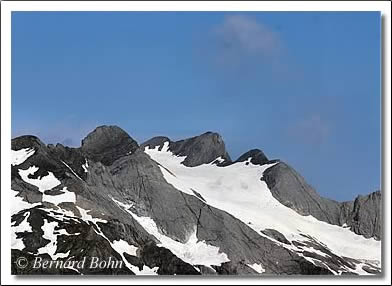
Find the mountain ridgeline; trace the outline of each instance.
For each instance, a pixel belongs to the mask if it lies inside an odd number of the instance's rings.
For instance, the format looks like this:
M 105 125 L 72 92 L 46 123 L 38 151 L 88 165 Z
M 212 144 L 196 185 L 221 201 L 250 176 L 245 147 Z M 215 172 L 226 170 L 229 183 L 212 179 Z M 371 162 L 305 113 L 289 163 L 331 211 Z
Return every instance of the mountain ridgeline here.
M 35 136 L 27 135 L 12 139 L 11 185 L 12 193 L 12 273 L 17 275 L 30 274 L 48 274 L 195 275 L 306 275 L 381 274 L 381 191 L 375 192 L 348 202 L 339 202 L 322 197 L 288 164 L 279 160 L 270 160 L 261 150 L 252 149 L 235 160 L 230 159 L 222 137 L 216 133 L 210 132 L 176 142 L 162 136 L 152 138 L 140 145 L 118 126 L 100 126 L 85 137 L 79 149 L 60 145 L 46 145 Z M 123 262 L 121 267 L 111 268 L 72 267 L 37 269 L 32 266 L 37 257 L 44 260 L 87 260 L 112 258 Z M 27 267 L 18 267 L 17 259 L 24 256 L 29 263 Z

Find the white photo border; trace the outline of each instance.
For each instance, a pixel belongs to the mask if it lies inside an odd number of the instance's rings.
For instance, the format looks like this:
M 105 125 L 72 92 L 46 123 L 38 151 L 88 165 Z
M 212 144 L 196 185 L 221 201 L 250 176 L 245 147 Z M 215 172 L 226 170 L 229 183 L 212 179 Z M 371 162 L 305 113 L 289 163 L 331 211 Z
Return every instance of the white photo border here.
M 330 285 L 343 284 L 369 285 L 374 284 L 391 285 L 391 193 L 391 80 L 391 3 L 386 1 L 289 1 L 152 1 L 1 1 L 1 285 L 26 284 L 30 285 L 83 284 L 90 285 L 119 284 L 168 284 L 172 285 L 181 284 L 206 284 L 210 285 L 223 283 L 229 285 L 242 283 L 251 284 L 275 284 L 303 285 L 326 284 Z M 382 117 L 379 121 L 383 128 L 382 143 L 382 189 L 384 221 L 383 236 L 383 277 L 316 277 L 297 276 L 291 277 L 205 277 L 197 278 L 193 276 L 164 277 L 94 276 L 85 277 L 55 276 L 11 276 L 11 265 L 10 206 L 9 202 L 11 185 L 10 179 L 11 175 L 10 161 L 11 135 L 11 15 L 12 11 L 380 11 L 383 18 L 382 49 L 383 53 L 382 64 L 382 77 L 381 81 L 383 97 L 381 103 Z

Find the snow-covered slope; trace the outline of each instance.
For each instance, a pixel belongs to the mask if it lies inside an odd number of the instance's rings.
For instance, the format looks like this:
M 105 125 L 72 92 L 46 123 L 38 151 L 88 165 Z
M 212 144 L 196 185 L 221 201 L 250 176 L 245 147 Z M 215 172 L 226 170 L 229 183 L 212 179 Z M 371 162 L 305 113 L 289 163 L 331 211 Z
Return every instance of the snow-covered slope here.
M 310 241 L 304 235 L 308 236 L 323 244 L 336 255 L 367 261 L 379 265 L 381 260 L 381 242 L 372 238 L 368 239 L 352 232 L 346 228 L 320 221 L 311 216 L 302 216 L 290 208 L 283 205 L 273 197 L 265 182 L 261 179 L 265 170 L 277 163 L 267 164 L 261 166 L 252 164 L 249 160 L 232 164 L 221 168 L 215 164 L 205 164 L 194 167 L 188 167 L 182 164 L 185 157 L 175 156 L 169 150 L 169 142 L 165 142 L 160 151 L 158 145 L 154 148 L 145 147 L 145 152 L 159 164 L 165 179 L 177 189 L 200 198 L 195 192 L 199 193 L 207 204 L 228 212 L 248 225 L 262 235 L 262 229 L 273 229 L 279 231 L 290 241 Z M 306 249 L 281 244 L 286 247 L 301 252 Z M 312 252 L 317 250 L 307 249 L 306 250 Z

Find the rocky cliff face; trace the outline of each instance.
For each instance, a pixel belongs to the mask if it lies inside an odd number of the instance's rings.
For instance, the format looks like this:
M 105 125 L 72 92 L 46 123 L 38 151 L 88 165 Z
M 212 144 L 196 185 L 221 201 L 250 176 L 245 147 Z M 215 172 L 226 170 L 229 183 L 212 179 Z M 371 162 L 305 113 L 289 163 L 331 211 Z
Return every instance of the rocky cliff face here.
M 268 169 L 264 174 L 263 180 L 265 180 L 274 197 L 280 202 L 286 206 L 291 208 L 302 215 L 310 215 L 322 221 L 341 226 L 345 225 L 349 226 L 351 230 L 358 234 L 363 235 L 368 238 L 373 237 L 379 240 L 381 237 L 380 231 L 381 227 L 381 222 L 380 218 L 381 212 L 381 193 L 378 191 L 365 196 L 358 196 L 354 201 L 341 203 L 322 197 L 309 185 L 305 182 L 304 178 L 300 175 L 291 167 L 283 162 L 280 163 Z
M 382 211 L 381 207 L 382 203 L 381 193 L 379 190 L 368 195 L 363 196 L 361 195 L 357 197 L 354 201 L 350 202 L 345 202 L 340 204 L 341 208 L 341 217 L 340 221 L 343 225 L 345 224 L 350 227 L 350 229 L 356 233 L 364 236 L 369 238 L 373 237 L 376 239 L 380 240 L 382 236 L 381 231 L 381 226 L 382 222 L 381 215 Z
M 251 150 L 232 163 L 221 136 L 210 132 L 174 143 L 166 137 L 155 137 L 139 146 L 124 130 L 114 126 L 100 126 L 83 139 L 81 148 L 70 148 L 59 144 L 46 146 L 35 136 L 22 136 L 12 140 L 12 258 L 11 265 L 13 274 L 80 274 L 151 275 L 159 274 L 194 275 L 238 274 L 242 275 L 285 274 L 353 274 L 380 273 L 380 242 L 372 238 L 380 239 L 380 193 L 358 198 L 352 203 L 341 204 L 319 197 L 294 170 L 284 163 L 270 160 L 259 150 Z M 38 258 L 44 261 L 85 261 L 82 268 L 75 264 L 62 267 L 33 267 Z M 110 259 L 121 262 L 117 267 L 96 268 L 85 266 L 93 264 L 94 259 L 106 262 Z M 323 232 L 336 234 L 333 239 L 323 238 Z M 20 256 L 26 259 L 26 267 L 19 266 Z M 365 246 L 367 250 L 359 254 L 357 250 Z M 343 227 L 344 223 L 351 228 Z

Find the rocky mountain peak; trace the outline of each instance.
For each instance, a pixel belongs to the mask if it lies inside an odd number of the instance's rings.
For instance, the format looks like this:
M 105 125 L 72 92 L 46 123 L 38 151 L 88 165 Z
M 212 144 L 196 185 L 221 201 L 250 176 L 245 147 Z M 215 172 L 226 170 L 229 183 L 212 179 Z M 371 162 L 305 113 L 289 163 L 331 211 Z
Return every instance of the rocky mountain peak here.
M 41 149 L 46 147 L 46 146 L 38 137 L 31 135 L 23 135 L 25 136 L 20 136 L 13 139 L 12 138 L 11 145 L 11 149 L 13 150 L 17 150 L 27 148 Z
M 160 151 L 162 147 L 165 142 L 169 142 L 170 144 L 171 140 L 168 137 L 164 136 L 158 136 L 154 137 L 141 144 L 140 147 L 144 150 L 146 147 L 154 149 L 153 148 L 157 147 L 155 146 L 159 146 L 158 150 L 159 149 Z
M 183 163 L 185 165 L 190 167 L 197 166 L 203 164 L 210 163 L 216 159 L 216 158 L 220 157 L 226 161 L 231 161 L 230 157 L 226 150 L 225 144 L 222 137 L 217 133 L 211 132 L 207 132 L 198 136 L 175 142 L 174 146 L 170 148 L 178 155 L 181 156 L 187 156 Z
M 134 152 L 138 147 L 137 142 L 132 138 L 122 129 L 116 126 L 105 126 L 100 126 L 90 133 L 82 140 L 82 144 L 81 149 L 96 161 L 101 161 L 104 165 L 109 165 L 117 159 L 125 154 Z
M 118 143 L 118 140 L 126 140 L 130 138 L 132 139 L 124 130 L 117 126 L 113 126 L 103 125 L 96 128 L 85 137 L 82 141 L 82 147 L 87 150 L 88 149 L 92 149 L 104 147 L 105 148 L 109 147 Z
M 217 133 L 209 131 L 197 136 L 178 141 L 172 141 L 167 137 L 161 136 L 155 137 L 143 143 L 141 146 L 144 150 L 145 147 L 154 148 L 158 145 L 160 150 L 164 143 L 168 141 L 169 143 L 169 150 L 174 154 L 178 156 L 186 156 L 185 160 L 182 163 L 187 166 L 192 167 L 213 162 L 216 158 L 220 157 L 227 162 L 231 162 L 230 157 L 226 150 L 225 144 L 221 135 Z
M 211 137 L 211 138 L 214 142 L 216 144 L 222 144 L 222 143 L 224 144 L 222 136 L 218 133 L 210 131 L 209 131 L 202 134 L 197 137 Z
M 257 165 L 261 165 L 265 164 L 269 162 L 269 160 L 265 154 L 261 150 L 257 149 L 253 149 L 249 151 L 240 156 L 236 161 L 237 162 L 242 162 L 246 161 L 250 158 L 251 158 L 250 162 L 253 164 Z

